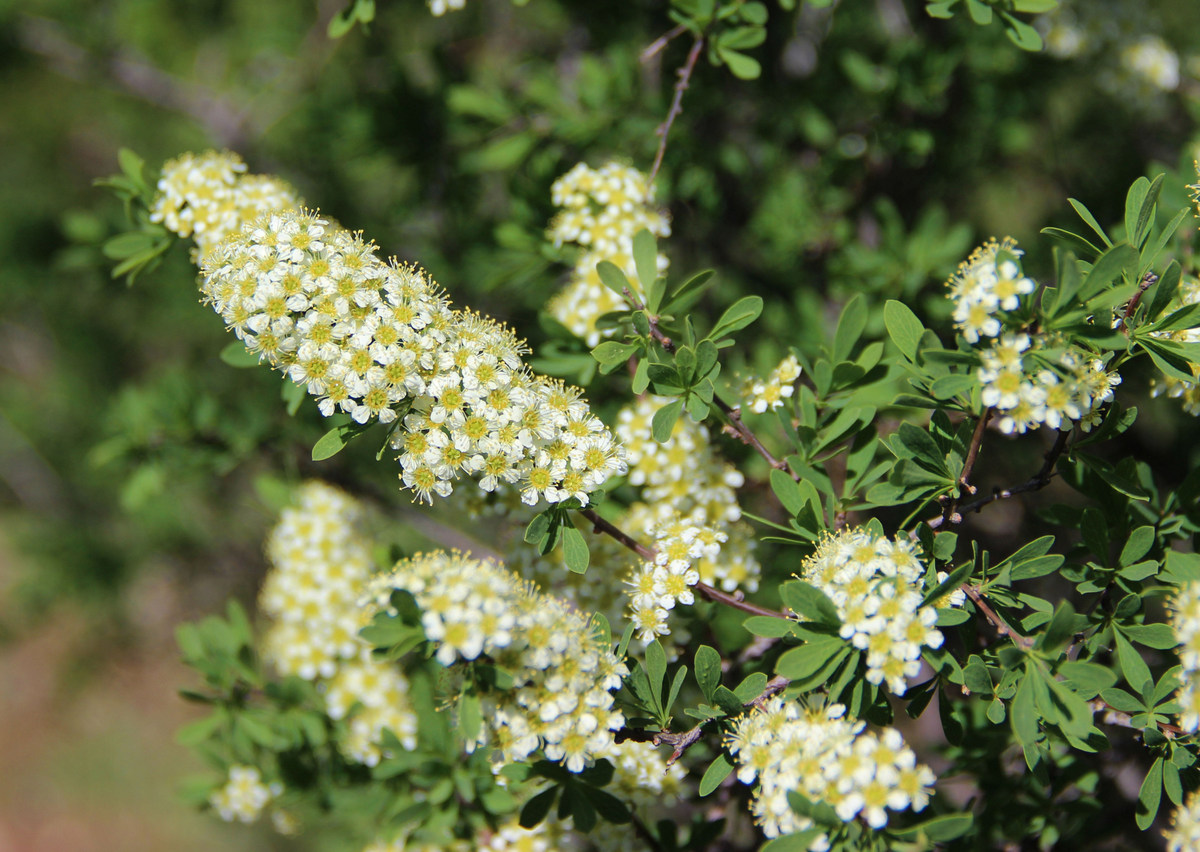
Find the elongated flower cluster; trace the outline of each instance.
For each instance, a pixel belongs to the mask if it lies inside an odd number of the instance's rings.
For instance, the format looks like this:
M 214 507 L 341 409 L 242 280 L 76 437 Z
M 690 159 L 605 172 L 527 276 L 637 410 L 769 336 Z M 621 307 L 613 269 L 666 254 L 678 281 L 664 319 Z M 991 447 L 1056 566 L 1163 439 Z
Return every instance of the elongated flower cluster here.
M 186 153 L 164 164 L 150 212 L 151 221 L 161 223 L 170 231 L 184 237 L 193 237 L 196 243 L 195 259 L 204 257 L 225 238 L 239 229 L 244 224 L 274 210 L 298 208 L 302 203 L 294 188 L 275 176 L 245 174 L 247 167 L 239 156 L 231 152 L 210 151 L 200 154 Z
M 260 771 L 254 766 L 234 765 L 229 768 L 227 783 L 210 796 L 209 803 L 223 821 L 230 822 L 237 821 L 248 824 L 257 821 L 263 812 L 283 791 L 282 785 L 277 782 L 264 783 Z
M 363 511 L 360 505 L 342 492 L 320 482 L 308 482 L 301 488 L 297 506 L 285 510 L 268 540 L 267 551 L 273 567 L 264 582 L 259 601 L 260 610 L 272 621 L 262 640 L 263 656 L 281 673 L 318 681 L 324 692 L 328 716 L 347 720 L 348 733 L 338 745 L 344 756 L 361 764 L 376 765 L 384 754 L 379 747 L 385 729 L 390 729 L 407 749 L 416 748 L 416 717 L 407 698 L 408 683 L 396 666 L 372 660 L 369 647 L 356 634 L 362 622 L 360 601 L 371 573 L 369 546 L 362 529 Z
M 596 270 L 599 261 L 608 261 L 620 268 L 631 282 L 637 280 L 632 248 L 633 236 L 642 228 L 661 238 L 670 235 L 669 221 L 663 213 L 654 207 L 654 187 L 638 170 L 610 161 L 599 169 L 592 169 L 584 163 L 578 164 L 552 184 L 552 202 L 562 210 L 551 223 L 549 235 L 556 246 L 574 242 L 585 249 L 577 261 L 569 283 L 546 307 L 551 315 L 590 346 L 613 334 L 614 329 L 599 329 L 595 321 L 604 314 L 627 308 L 622 298 L 603 284 Z M 656 260 L 660 274 L 667 269 L 667 257 L 660 253 Z
M 1181 685 L 1175 697 L 1181 706 L 1180 725 L 1186 732 L 1193 733 L 1200 729 L 1200 581 L 1191 581 L 1180 586 L 1170 604 L 1171 620 L 1179 645 L 1177 650 L 1182 668 L 1179 678 Z
M 1020 433 L 1045 425 L 1065 429 L 1077 422 L 1085 432 L 1099 421 L 1099 408 L 1113 397 L 1113 389 L 1122 379 L 1115 371 L 1107 371 L 1103 360 L 1075 345 L 1067 345 L 1050 336 L 1014 331 L 1020 324 L 1013 315 L 1037 288 L 1036 282 L 1022 274 L 1018 259 L 1023 253 L 1010 237 L 999 242 L 992 240 L 977 248 L 948 282 L 954 322 L 964 339 L 980 349 L 981 367 L 975 372 L 981 387 L 983 404 L 996 410 L 999 429 L 1007 434 Z
M 954 304 L 953 319 L 958 330 L 969 343 L 975 344 L 983 337 L 997 337 L 1004 326 L 1004 313 L 1016 310 L 1020 305 L 1021 297 L 1033 293 L 1036 288 L 1035 282 L 1022 274 L 1018 259 L 1023 254 L 1013 239 L 1007 237 L 1001 242 L 992 240 L 977 248 L 948 281 L 949 297 Z
M 898 731 L 889 727 L 877 734 L 866 730 L 863 722 L 845 718 L 842 704 L 825 708 L 807 708 L 774 696 L 757 709 L 741 717 L 726 742 L 736 760 L 738 779 L 747 784 L 758 782 L 750 807 L 767 838 L 812 828 L 812 820 L 794 812 L 787 801 L 787 792 L 796 791 L 812 801 L 831 805 L 842 820 L 849 821 L 860 815 L 875 829 L 887 825 L 888 811 L 921 810 L 927 805 L 934 776 L 928 767 L 918 763 Z M 824 834 L 808 847 L 818 851 L 829 847 Z
M 437 551 L 398 562 L 391 573 L 372 582 L 375 605 L 387 610 L 392 589 L 410 591 L 421 609 L 424 633 L 436 646 L 435 658 L 448 667 L 486 657 L 513 677 L 512 689 L 487 693 L 483 698 L 483 725 L 476 745 L 493 745 L 503 762 L 521 761 L 541 748 L 548 759 L 563 762 L 570 771 L 580 772 L 613 743 L 613 732 L 623 724 L 623 715 L 614 709 L 611 692 L 628 672 L 606 644 L 594 637 L 587 619 L 558 598 L 548 596 L 499 564 Z
M 982 365 L 976 373 L 982 387 L 981 402 L 996 409 L 1000 430 L 1006 433 L 1023 433 L 1044 424 L 1056 429 L 1067 428 L 1077 421 L 1084 431 L 1089 431 L 1099 417 L 1098 408 L 1113 398 L 1113 389 L 1122 381 L 1118 373 L 1106 370 L 1102 360 L 1076 346 L 1051 347 L 1045 337 L 1033 337 L 1023 334 L 1003 334 L 989 349 L 981 352 Z
M 360 423 L 402 421 L 391 441 L 400 459 L 402 484 L 423 500 L 452 493 L 454 481 L 464 475 L 476 477 L 481 488 L 490 491 L 500 483 L 518 483 L 526 503 L 555 502 L 574 497 L 586 504 L 589 494 L 611 475 L 624 470 L 621 450 L 575 389 L 532 374 L 520 359 L 526 348 L 506 327 L 477 314 L 452 310 L 444 294 L 418 269 L 380 261 L 374 246 L 307 211 L 291 210 L 265 216 L 228 238 L 203 260 L 201 288 L 204 296 L 247 347 L 317 397 L 323 414 L 344 411 Z
M 653 540 L 656 553 L 655 560 L 644 562 L 639 569 L 635 569 L 627 583 L 629 587 L 631 619 L 640 639 L 649 640 L 668 633 L 667 615 L 677 602 L 686 605 L 694 604 L 693 588 L 700 580 L 700 573 L 696 566 L 702 559 L 717 564 L 722 544 L 728 540 L 728 535 L 723 531 L 674 516 L 653 527 Z
M 791 398 L 795 389 L 795 382 L 801 374 L 801 367 L 795 355 L 790 353 L 775 368 L 765 380 L 756 376 L 749 377 L 743 384 L 741 396 L 749 410 L 755 413 L 762 413 L 782 407 L 785 399 Z
M 836 605 L 842 624 L 840 635 L 866 654 L 867 680 L 874 684 L 886 683 L 891 692 L 902 695 L 907 687 L 906 679 L 919 673 L 921 647 L 939 648 L 944 636 L 934 627 L 937 617 L 935 606 L 921 606 L 925 593 L 926 570 L 917 556 L 914 545 L 906 538 L 889 539 L 862 526 L 843 530 L 824 539 L 811 556 L 804 560 L 798 576 L 818 588 Z M 957 606 L 963 602 L 963 593 L 957 590 L 947 603 Z
M 1163 832 L 1166 842 L 1167 852 L 1193 852 L 1200 847 L 1200 795 L 1193 790 L 1173 812 L 1170 827 Z
M 1152 395 L 1157 396 L 1164 395 L 1170 398 L 1179 399 L 1184 411 L 1195 416 L 1200 416 L 1200 364 L 1188 362 L 1193 376 L 1193 381 L 1185 381 L 1174 376 L 1160 375 L 1152 379 Z M 1200 302 L 1200 282 L 1195 279 L 1188 279 L 1181 282 L 1178 293 L 1169 308 L 1167 313 Z M 1157 336 L 1185 343 L 1200 343 L 1200 329 L 1187 329 L 1173 332 L 1161 332 L 1153 333 Z M 1194 192 L 1200 192 L 1200 183 L 1192 188 Z

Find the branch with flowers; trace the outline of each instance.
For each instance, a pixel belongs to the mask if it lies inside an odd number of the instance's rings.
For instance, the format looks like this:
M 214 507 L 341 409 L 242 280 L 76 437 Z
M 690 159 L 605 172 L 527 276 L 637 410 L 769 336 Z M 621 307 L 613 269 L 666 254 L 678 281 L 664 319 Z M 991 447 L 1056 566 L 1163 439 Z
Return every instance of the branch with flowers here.
M 369 849 L 631 848 L 928 849 L 1034 843 L 1025 825 L 1051 826 L 1064 837 L 1081 828 L 1055 812 L 1060 795 L 1099 808 L 1098 778 L 1116 766 L 1136 767 L 1144 780 L 1127 810 L 1138 830 L 1154 826 L 1165 797 L 1176 809 L 1173 844 L 1196 824 L 1200 569 L 1196 480 L 1108 450 L 1136 425 L 1131 377 L 1152 373 L 1151 391 L 1200 412 L 1200 295 L 1179 231 L 1188 211 L 1166 209 L 1164 176 L 1134 181 L 1112 234 L 1080 201 L 1070 202 L 1091 234 L 1052 228 L 1053 270 L 1039 270 L 1014 239 L 986 240 L 950 276 L 932 309 L 863 292 L 843 301 L 823 340 L 788 338 L 758 361 L 746 329 L 770 320 L 771 303 L 756 293 L 727 298 L 713 271 L 677 276 L 670 261 L 672 219 L 655 194 L 669 164 L 667 140 L 703 56 L 748 81 L 762 70 L 745 52 L 767 39 L 761 3 L 674 1 L 672 29 L 644 51 L 646 63 L 690 33 L 648 175 L 625 162 L 579 163 L 542 187 L 555 212 L 541 249 L 570 268 L 544 314 L 587 355 L 588 399 L 504 323 L 455 302 L 421 267 L 385 257 L 370 239 L 307 206 L 287 180 L 254 174 L 234 152 L 185 153 L 152 173 L 129 151 L 108 186 L 125 201 L 133 226 L 107 244 L 118 275 L 149 275 L 180 239 L 191 239 L 201 298 L 234 337 L 221 356 L 229 368 L 266 366 L 280 373 L 290 414 L 310 403 L 328 427 L 310 451 L 314 464 L 372 453 L 413 500 L 445 514 L 427 530 L 466 520 L 487 551 L 392 552 L 386 531 L 402 526 L 389 499 L 294 476 L 277 502 L 256 626 L 238 606 L 179 631 L 181 650 L 204 684 L 184 694 L 210 711 L 180 735 L 219 771 L 190 794 L 228 822 L 269 818 L 283 834 L 325 820 L 344 826 Z M 1011 39 L 1030 47 L 1026 4 L 974 3 L 979 24 L 994 11 Z M 995 502 L 1025 508 L 1044 514 L 998 537 L 981 516 Z M 1055 436 L 1032 477 L 1007 479 L 1041 434 Z M 343 31 L 375 12 L 356 2 L 339 18 Z M 954 3 L 933 3 L 934 16 L 953 16 Z M 950 775 L 973 792 L 956 798 Z

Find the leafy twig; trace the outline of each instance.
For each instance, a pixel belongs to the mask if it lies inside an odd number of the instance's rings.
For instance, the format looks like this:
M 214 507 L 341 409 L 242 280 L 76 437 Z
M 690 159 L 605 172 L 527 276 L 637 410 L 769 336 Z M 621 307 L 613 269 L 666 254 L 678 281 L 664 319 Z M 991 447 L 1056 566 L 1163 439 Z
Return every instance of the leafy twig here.
M 964 492 L 973 495 L 977 490 L 969 481 L 975 463 L 978 457 L 986 427 L 993 413 L 993 407 L 987 407 L 980 416 L 976 424 L 966 458 L 958 480 L 958 496 L 944 498 L 941 516 L 928 521 L 929 527 L 935 529 L 947 522 L 960 523 L 962 518 L 958 511 L 958 506 Z
M 1152 272 L 1147 272 L 1144 276 L 1139 284 L 1138 290 L 1129 301 L 1126 306 L 1123 316 L 1118 319 L 1114 327 L 1123 329 L 1128 332 L 1127 324 L 1129 319 L 1132 317 L 1145 292 L 1159 280 L 1159 276 Z
M 659 37 L 646 48 L 644 49 L 639 58 L 642 63 L 647 62 L 663 50 L 675 38 L 687 31 L 687 26 L 683 24 L 679 24 Z
M 1033 647 L 1034 640 L 1019 633 L 1007 624 L 986 601 L 981 591 L 977 587 L 967 584 L 963 584 L 962 589 L 984 616 L 993 626 L 1000 637 L 1008 637 L 1015 645 L 1027 651 Z
M 1007 489 L 996 488 L 991 495 L 978 499 L 963 507 L 959 512 L 960 516 L 973 512 L 978 512 L 987 504 L 1012 497 L 1018 494 L 1039 490 L 1049 485 L 1055 474 L 1055 466 L 1066 449 L 1072 430 L 1060 430 L 1053 446 L 1044 456 L 1044 463 L 1037 473 L 1019 485 Z M 932 522 L 930 526 L 938 526 Z
M 787 471 L 787 463 L 775 457 L 742 421 L 740 407 L 731 406 L 719 397 L 714 395 L 714 402 L 717 406 L 726 416 L 729 422 L 722 430 L 730 434 L 755 450 L 772 468 Z

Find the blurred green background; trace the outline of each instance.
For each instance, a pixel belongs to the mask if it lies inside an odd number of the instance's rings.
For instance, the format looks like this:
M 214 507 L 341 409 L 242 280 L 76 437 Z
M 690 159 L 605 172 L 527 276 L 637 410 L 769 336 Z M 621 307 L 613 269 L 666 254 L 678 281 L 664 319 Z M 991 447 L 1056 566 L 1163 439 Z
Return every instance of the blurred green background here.
M 223 825 L 176 802 L 175 782 L 199 766 L 171 737 L 192 712 L 174 694 L 190 678 L 178 663 L 171 632 L 178 621 L 217 609 L 230 594 L 251 602 L 264 567 L 260 544 L 273 515 L 261 496 L 269 482 L 318 475 L 383 495 L 403 517 L 417 517 L 366 448 L 316 467 L 308 450 L 324 429 L 313 407 L 287 416 L 273 374 L 231 368 L 216 357 L 228 339 L 216 317 L 199 304 L 185 246 L 131 287 L 113 278 L 99 245 L 127 227 L 120 204 L 91 182 L 116 171 L 116 151 L 130 146 L 153 168 L 183 151 L 229 146 L 256 172 L 278 173 L 298 186 L 308 201 L 403 259 L 422 263 L 456 300 L 507 321 L 529 339 L 541 366 L 577 381 L 592 381 L 586 350 L 538 312 L 565 279 L 564 258 L 544 243 L 552 180 L 578 162 L 620 158 L 648 170 L 686 39 L 643 62 L 639 52 L 671 26 L 664 2 L 470 0 L 465 11 L 434 19 L 420 0 L 380 0 L 375 23 L 332 41 L 325 32 L 340 0 L 9 0 L 0 8 L 0 541 L 0 850 L 290 848 L 306 843 Z M 671 135 L 658 191 L 673 215 L 673 236 L 662 244 L 677 273 L 715 266 L 720 282 L 699 310 L 710 314 L 750 291 L 768 300 L 753 350 L 729 354 L 730 366 L 766 370 L 791 346 L 815 349 L 848 294 L 904 299 L 947 327 L 941 283 L 972 246 L 991 235 L 1016 237 L 1028 252 L 1027 272 L 1049 276 L 1051 246 L 1036 234 L 1042 225 L 1074 226 L 1066 196 L 1081 198 L 1105 224 L 1120 219 L 1125 190 L 1138 175 L 1168 171 L 1164 219 L 1184 204 L 1200 142 L 1200 5 L 1188 0 L 1071 3 L 1043 32 L 1079 34 L 1073 56 L 1022 53 L 996 27 L 930 19 L 916 0 L 848 0 L 786 14 L 773 4 L 761 80 L 746 83 L 701 62 Z M 1152 461 L 1196 434 L 1193 423 L 1157 399 L 1129 438 Z M 1142 36 L 1161 34 L 1179 62 L 1176 84 L 1167 88 L 1133 69 L 1125 53 Z M 986 475 L 1000 482 L 1023 478 L 1040 447 L 994 456 Z M 602 377 L 588 394 L 609 412 L 620 403 L 621 384 Z M 1147 377 L 1133 374 L 1123 389 L 1144 397 Z M 449 534 L 418 520 L 418 527 L 444 543 Z M 996 530 L 1020 526 L 997 511 Z

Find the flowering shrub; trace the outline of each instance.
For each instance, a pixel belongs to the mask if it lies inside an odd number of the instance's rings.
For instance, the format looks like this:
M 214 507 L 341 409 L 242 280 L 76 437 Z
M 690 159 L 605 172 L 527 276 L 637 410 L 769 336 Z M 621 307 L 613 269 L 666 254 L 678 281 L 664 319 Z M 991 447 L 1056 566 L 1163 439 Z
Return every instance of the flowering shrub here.
M 432 525 L 443 547 L 388 547 L 398 525 L 394 491 L 363 484 L 359 495 L 291 473 L 278 498 L 256 631 L 239 608 L 180 630 L 180 644 L 213 714 L 184 733 L 221 771 L 196 799 L 224 819 L 251 822 L 266 813 L 286 833 L 331 821 L 362 849 L 671 849 L 880 850 L 1079 844 L 1111 799 L 1114 838 L 1155 827 L 1176 848 L 1191 848 L 1197 751 L 1198 477 L 1109 449 L 1131 445 L 1141 387 L 1197 410 L 1200 319 L 1182 181 L 1162 175 L 1134 180 L 1115 229 L 1072 199 L 1087 232 L 1045 228 L 1054 251 L 1035 261 L 1011 238 L 988 240 L 967 256 L 940 291 L 930 269 L 913 279 L 935 295 L 922 303 L 895 282 L 848 289 L 809 339 L 771 319 L 780 306 L 708 272 L 680 275 L 672 241 L 691 210 L 656 200 L 687 187 L 687 174 L 662 175 L 670 137 L 701 59 L 747 82 L 763 75 L 751 52 L 767 41 L 775 13 L 759 2 L 674 0 L 671 29 L 646 50 L 651 58 L 679 36 L 691 39 L 646 171 L 613 159 L 594 169 L 586 160 L 539 183 L 540 204 L 559 212 L 508 241 L 571 270 L 541 317 L 555 344 L 536 352 L 498 319 L 460 307 L 417 265 L 380 258 L 375 243 L 309 208 L 282 178 L 252 175 L 234 153 L 185 154 L 164 164 L 153 187 L 130 152 L 110 185 L 127 201 L 136 228 L 112 243 L 120 274 L 148 271 L 176 237 L 193 240 L 201 296 L 237 339 L 222 354 L 228 365 L 277 369 L 292 414 L 311 396 L 327 430 L 312 446 L 312 462 L 364 461 L 399 463 L 398 484 L 460 534 Z M 969 17 L 1028 50 L 1040 47 L 1039 29 L 1021 16 L 1046 11 L 1046 3 L 971 0 Z M 1120 54 L 1126 72 L 1164 92 L 1179 87 L 1161 44 L 1142 39 Z M 980 518 L 1043 491 L 1040 519 L 1000 533 Z M 1058 56 L 1074 52 L 1066 19 L 1039 21 Z M 375 7 L 359 0 L 342 13 L 340 29 L 371 20 Z M 458 107 L 486 117 L 501 107 L 460 89 Z M 1109 780 L 1135 765 L 1143 780 L 1132 798 Z M 885 79 L 888 69 L 846 59 L 848 76 Z M 954 18 L 957 2 L 928 3 L 934 18 Z M 755 322 L 784 333 L 778 342 L 745 331 Z M 1042 461 L 1010 483 L 1031 446 Z M 465 4 L 430 2 L 435 17 Z

